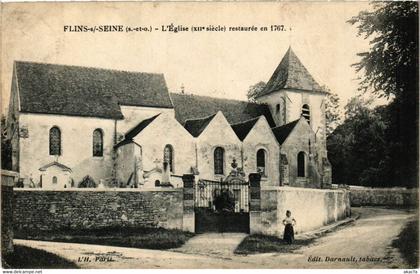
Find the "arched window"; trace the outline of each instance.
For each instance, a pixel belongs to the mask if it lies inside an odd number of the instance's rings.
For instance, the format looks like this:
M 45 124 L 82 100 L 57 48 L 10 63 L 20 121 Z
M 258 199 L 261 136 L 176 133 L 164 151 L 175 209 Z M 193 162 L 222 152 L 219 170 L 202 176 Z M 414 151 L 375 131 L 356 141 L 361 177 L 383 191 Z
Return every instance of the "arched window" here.
M 310 109 L 308 104 L 304 104 L 302 107 L 302 115 L 307 121 L 309 125 L 310 123 Z
M 280 104 L 277 104 L 276 107 L 276 114 L 279 114 L 280 112 Z
M 169 167 L 171 172 L 173 172 L 174 168 L 173 167 L 173 147 L 169 144 L 165 146 L 164 151 L 164 160 L 163 162 L 167 164 Z
M 298 153 L 297 158 L 297 176 L 300 177 L 305 177 L 305 153 L 301 151 L 301 152 Z
M 101 129 L 95 129 L 93 132 L 93 156 L 100 157 L 104 156 L 103 155 L 103 134 Z
M 224 174 L 224 149 L 221 147 L 217 147 L 214 151 L 214 173 L 217 174 Z
M 56 176 L 53 176 L 52 179 L 52 184 L 54 184 L 54 185 L 58 183 L 58 180 Z
M 59 128 L 55 126 L 51 128 L 49 132 L 49 154 L 52 155 L 61 155 L 61 132 Z
M 266 153 L 264 149 L 259 149 L 257 152 L 257 172 L 261 174 L 262 176 L 266 176 Z

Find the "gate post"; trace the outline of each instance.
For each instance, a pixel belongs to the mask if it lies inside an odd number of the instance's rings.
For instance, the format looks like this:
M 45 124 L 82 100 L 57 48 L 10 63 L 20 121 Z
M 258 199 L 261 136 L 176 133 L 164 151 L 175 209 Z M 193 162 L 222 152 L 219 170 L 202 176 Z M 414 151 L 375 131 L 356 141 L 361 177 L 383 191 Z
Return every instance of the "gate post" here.
M 261 179 L 261 175 L 258 173 L 251 173 L 250 175 L 249 173 L 250 189 L 250 206 L 249 211 L 250 217 L 250 233 L 252 234 L 261 232 L 261 187 L 260 183 Z
M 193 174 L 185 174 L 182 176 L 183 184 L 183 229 L 184 231 L 195 232 L 195 224 L 194 201 L 194 186 L 195 178 Z

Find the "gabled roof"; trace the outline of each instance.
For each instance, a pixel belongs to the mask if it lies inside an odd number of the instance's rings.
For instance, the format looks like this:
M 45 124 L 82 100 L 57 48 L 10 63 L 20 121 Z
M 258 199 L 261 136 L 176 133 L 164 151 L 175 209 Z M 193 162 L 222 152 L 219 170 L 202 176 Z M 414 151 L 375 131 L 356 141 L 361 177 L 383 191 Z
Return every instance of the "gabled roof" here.
M 126 132 L 124 140 L 130 140 L 134 138 L 136 136 L 151 123 L 160 115 L 160 113 L 147 119 L 143 120 L 138 124 L 127 132 Z
M 186 120 L 184 126 L 187 131 L 194 137 L 198 137 L 204 130 L 216 115 L 217 114 L 214 114 L 207 117 L 196 119 Z
M 163 74 L 132 72 L 86 67 L 15 61 L 15 70 L 20 99 L 21 112 L 94 117 L 116 119 L 124 118 L 119 105 L 173 108 Z
M 205 96 L 192 95 L 188 94 L 170 93 L 175 110 L 175 117 L 181 124 L 185 124 L 186 120 L 192 120 L 198 117 L 206 117 L 218 112 L 219 111 L 223 112 L 224 115 L 230 124 L 234 124 L 239 123 L 264 115 L 269 123 L 270 127 L 274 127 L 275 123 L 272 117 L 268 106 L 263 104 L 253 103 L 245 101 L 234 100 L 230 99 L 216 98 Z
M 49 167 L 54 166 L 56 166 L 64 171 L 67 171 L 72 172 L 71 168 L 68 167 L 63 164 L 60 163 L 56 161 L 54 161 L 50 163 L 43 166 L 38 169 L 41 171 L 46 171 Z
M 294 121 L 284 125 L 278 127 L 272 128 L 273 133 L 275 136 L 277 140 L 280 145 L 283 144 L 283 143 L 292 131 L 300 119 Z
M 289 48 L 263 90 L 258 96 L 266 95 L 281 89 L 294 89 L 310 91 L 318 93 L 325 93 L 319 84 L 315 80 L 308 71 L 290 47 Z
M 260 117 L 259 117 L 246 121 L 245 122 L 231 125 L 232 128 L 240 140 L 243 141 L 254 126 L 256 124 Z

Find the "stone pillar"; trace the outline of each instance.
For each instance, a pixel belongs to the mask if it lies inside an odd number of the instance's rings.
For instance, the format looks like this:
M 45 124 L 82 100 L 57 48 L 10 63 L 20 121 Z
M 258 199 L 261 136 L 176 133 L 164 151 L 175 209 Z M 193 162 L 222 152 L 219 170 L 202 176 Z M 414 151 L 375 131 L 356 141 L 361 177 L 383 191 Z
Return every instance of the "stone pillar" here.
M 18 173 L 4 170 L 1 170 L 1 251 L 2 255 L 8 254 L 13 252 L 13 189 L 14 185 L 18 178 Z
M 183 229 L 184 231 L 195 232 L 195 224 L 194 201 L 194 186 L 195 178 L 193 174 L 185 174 L 182 176 L 183 184 Z
M 261 179 L 261 175 L 258 173 L 252 173 L 249 175 L 250 189 L 250 206 L 249 210 L 250 220 L 250 233 L 253 234 L 257 233 L 261 233 L 261 185 L 260 183 Z

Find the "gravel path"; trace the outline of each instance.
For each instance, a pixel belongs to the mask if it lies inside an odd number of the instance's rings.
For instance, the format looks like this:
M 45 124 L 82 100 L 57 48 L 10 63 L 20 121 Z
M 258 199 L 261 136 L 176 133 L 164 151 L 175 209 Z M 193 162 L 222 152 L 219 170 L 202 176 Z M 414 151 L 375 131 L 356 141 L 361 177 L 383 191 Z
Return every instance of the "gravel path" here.
M 390 247 L 392 240 L 397 237 L 409 218 L 413 217 L 415 213 L 399 210 L 375 208 L 358 208 L 353 211 L 362 214 L 360 218 L 351 224 L 343 227 L 320 238 L 310 245 L 288 254 L 276 253 L 241 256 L 232 254 L 233 250 L 246 234 L 211 234 L 199 235 L 193 238 L 184 246 L 173 251 L 163 251 L 95 245 L 48 242 L 23 240 L 15 240 L 15 243 L 42 249 L 55 253 L 77 263 L 83 268 L 408 268 L 396 249 Z

